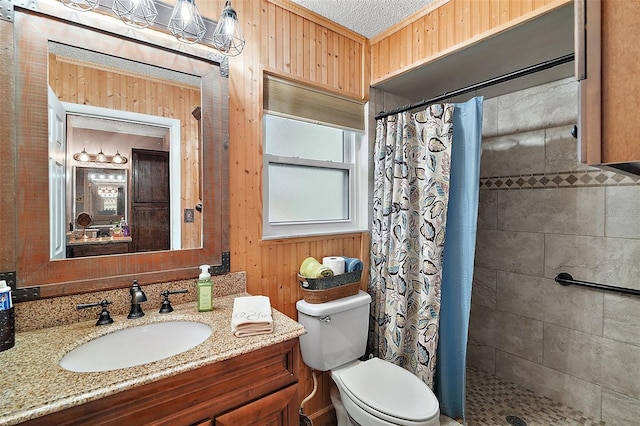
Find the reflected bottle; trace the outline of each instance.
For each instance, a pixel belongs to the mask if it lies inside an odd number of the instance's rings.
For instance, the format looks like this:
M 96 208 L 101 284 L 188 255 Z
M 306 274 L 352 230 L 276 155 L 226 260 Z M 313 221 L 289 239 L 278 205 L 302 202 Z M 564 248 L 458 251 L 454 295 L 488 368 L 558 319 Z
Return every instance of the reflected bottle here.
M 122 235 L 125 236 L 130 236 L 130 231 L 129 226 L 127 222 L 123 217 L 121 220 L 120 226 L 122 230 Z

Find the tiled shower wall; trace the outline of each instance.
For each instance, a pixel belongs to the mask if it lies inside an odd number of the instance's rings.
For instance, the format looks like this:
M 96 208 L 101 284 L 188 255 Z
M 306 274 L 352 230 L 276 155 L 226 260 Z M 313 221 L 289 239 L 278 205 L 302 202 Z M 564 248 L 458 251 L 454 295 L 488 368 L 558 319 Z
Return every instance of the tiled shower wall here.
M 577 120 L 577 82 L 570 78 L 523 91 L 485 100 L 479 217 L 470 327 L 468 363 L 616 426 L 640 424 L 640 298 L 571 286 L 565 288 L 553 281 L 559 272 L 571 273 L 575 279 L 640 289 L 640 186 L 635 178 L 581 165 L 577 160 L 577 142 L 569 132 Z

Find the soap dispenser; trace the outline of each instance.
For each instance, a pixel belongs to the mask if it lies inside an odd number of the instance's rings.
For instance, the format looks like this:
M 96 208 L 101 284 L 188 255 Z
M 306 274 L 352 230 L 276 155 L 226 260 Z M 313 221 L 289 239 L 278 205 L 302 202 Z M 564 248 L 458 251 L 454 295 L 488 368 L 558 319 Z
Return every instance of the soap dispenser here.
M 197 305 L 198 311 L 203 312 L 211 311 L 213 308 L 213 304 L 212 300 L 213 296 L 212 291 L 212 284 L 211 277 L 209 271 L 210 265 L 200 265 L 201 272 L 198 279 L 197 286 Z

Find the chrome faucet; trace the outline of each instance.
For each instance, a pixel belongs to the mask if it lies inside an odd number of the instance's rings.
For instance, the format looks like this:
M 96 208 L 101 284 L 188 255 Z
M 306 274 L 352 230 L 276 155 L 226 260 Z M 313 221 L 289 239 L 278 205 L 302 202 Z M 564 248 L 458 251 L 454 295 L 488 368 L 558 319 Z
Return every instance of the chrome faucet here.
M 130 311 L 127 317 L 129 319 L 139 318 L 145 315 L 139 303 L 147 301 L 147 298 L 144 292 L 136 280 L 134 280 L 131 289 L 130 287 L 131 301 L 131 306 Z

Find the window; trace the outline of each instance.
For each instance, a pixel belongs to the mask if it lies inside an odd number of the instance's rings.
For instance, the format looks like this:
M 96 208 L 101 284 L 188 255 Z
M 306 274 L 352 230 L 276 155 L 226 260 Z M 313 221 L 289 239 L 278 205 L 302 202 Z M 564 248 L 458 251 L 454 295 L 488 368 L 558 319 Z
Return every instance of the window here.
M 264 114 L 264 173 L 263 180 L 264 204 L 263 238 L 288 237 L 358 231 L 366 229 L 367 182 L 365 134 L 330 126 L 271 114 Z
M 263 116 L 263 239 L 362 231 L 367 229 L 367 146 L 364 131 L 365 103 L 273 76 L 264 73 Z

